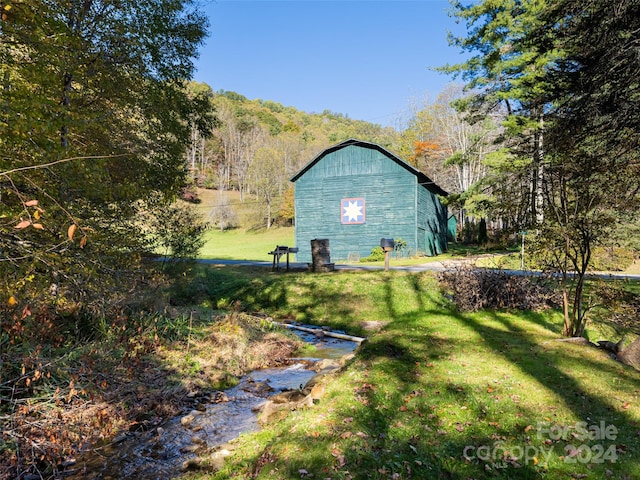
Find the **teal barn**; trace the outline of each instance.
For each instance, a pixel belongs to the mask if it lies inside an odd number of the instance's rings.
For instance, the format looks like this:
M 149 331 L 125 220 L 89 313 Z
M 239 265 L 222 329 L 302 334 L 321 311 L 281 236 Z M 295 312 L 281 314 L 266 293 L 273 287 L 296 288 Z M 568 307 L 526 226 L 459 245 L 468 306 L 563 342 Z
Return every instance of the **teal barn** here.
M 448 194 L 424 174 L 379 145 L 355 139 L 350 139 L 325 149 L 290 179 L 295 184 L 295 239 L 298 250 L 296 260 L 302 262 L 311 262 L 311 239 L 328 239 L 331 261 L 336 262 L 369 256 L 373 248 L 380 245 L 381 238 L 401 239 L 406 243 L 405 254 L 434 256 L 447 250 L 448 218 L 447 209 L 439 199 Z

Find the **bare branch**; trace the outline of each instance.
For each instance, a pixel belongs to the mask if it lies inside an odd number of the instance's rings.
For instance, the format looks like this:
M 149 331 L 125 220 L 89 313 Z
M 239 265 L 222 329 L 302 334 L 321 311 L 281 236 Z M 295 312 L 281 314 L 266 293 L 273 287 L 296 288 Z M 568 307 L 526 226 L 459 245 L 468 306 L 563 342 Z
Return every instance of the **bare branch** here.
M 98 156 L 92 156 L 74 157 L 63 159 L 48 163 L 44 164 L 21 167 L 9 170 L 4 172 L 0 172 L 0 176 L 8 176 L 14 173 L 24 171 L 42 169 L 50 167 L 58 164 L 67 163 L 73 161 L 80 160 L 101 159 L 118 158 L 127 156 L 130 154 L 118 154 L 120 155 Z

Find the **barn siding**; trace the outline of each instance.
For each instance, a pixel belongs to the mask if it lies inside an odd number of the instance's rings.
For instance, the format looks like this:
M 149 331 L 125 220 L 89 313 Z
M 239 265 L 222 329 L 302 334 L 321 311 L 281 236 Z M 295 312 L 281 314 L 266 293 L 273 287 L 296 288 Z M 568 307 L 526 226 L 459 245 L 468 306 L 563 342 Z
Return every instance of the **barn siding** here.
M 310 241 L 317 238 L 329 238 L 331 261 L 345 261 L 353 252 L 362 258 L 371 254 L 371 249 L 379 245 L 381 237 L 406 240 L 409 252 L 435 254 L 446 250 L 446 236 L 443 243 L 438 237 L 442 221 L 429 219 L 437 216 L 442 207 L 436 196 L 418 184 L 416 175 L 377 149 L 356 145 L 349 145 L 328 153 L 295 178 L 296 245 L 299 249 L 296 259 L 302 262 L 311 262 L 311 250 Z M 341 224 L 341 200 L 346 198 L 365 198 L 366 221 L 362 224 Z M 425 247 L 429 237 L 433 252 Z M 446 235 L 446 212 L 445 208 L 444 231 Z
M 424 236 L 417 242 L 423 244 L 423 249 L 421 253 L 431 256 L 437 255 L 447 251 L 446 234 L 447 236 L 447 210 L 435 195 L 426 188 L 422 186 L 418 190 L 419 207 L 418 205 L 419 216 L 417 225 Z

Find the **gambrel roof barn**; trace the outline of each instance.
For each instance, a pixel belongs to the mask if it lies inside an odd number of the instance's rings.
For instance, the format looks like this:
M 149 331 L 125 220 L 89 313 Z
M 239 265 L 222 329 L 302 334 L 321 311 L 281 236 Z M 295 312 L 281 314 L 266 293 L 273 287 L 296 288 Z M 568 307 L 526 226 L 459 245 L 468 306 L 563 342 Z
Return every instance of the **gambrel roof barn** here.
M 437 255 L 447 250 L 447 209 L 439 199 L 448 194 L 424 174 L 379 145 L 355 139 L 350 139 L 325 149 L 290 179 L 295 185 L 295 236 L 298 249 L 297 261 L 311 262 L 311 239 L 329 239 L 331 259 L 335 261 L 345 260 L 354 256 L 365 257 L 371 254 L 371 250 L 380 244 L 381 238 L 403 239 L 409 254 Z

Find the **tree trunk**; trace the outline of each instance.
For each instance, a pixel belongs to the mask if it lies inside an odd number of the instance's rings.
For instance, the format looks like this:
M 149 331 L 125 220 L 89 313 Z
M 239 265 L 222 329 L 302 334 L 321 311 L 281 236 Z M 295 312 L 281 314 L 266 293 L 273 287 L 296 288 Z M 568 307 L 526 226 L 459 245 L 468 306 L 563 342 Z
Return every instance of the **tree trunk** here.
M 267 199 L 267 229 L 270 229 L 271 225 L 271 200 L 269 196 Z
M 576 288 L 574 294 L 574 336 L 581 336 L 584 334 L 585 324 L 585 315 L 583 302 L 584 284 L 584 280 L 585 276 L 584 272 L 577 272 L 578 278 Z
M 73 76 L 69 73 L 64 74 L 63 92 L 61 100 L 61 105 L 64 107 L 69 107 L 70 103 L 69 93 L 71 90 Z M 61 147 L 66 148 L 68 145 L 68 135 L 69 131 L 68 126 L 65 121 L 65 124 L 61 127 L 60 132 Z
M 568 337 L 573 336 L 573 332 L 571 320 L 569 314 L 569 299 L 567 285 L 567 277 L 566 272 L 563 272 L 562 288 L 563 310 L 564 325 L 563 326 L 563 336 Z

